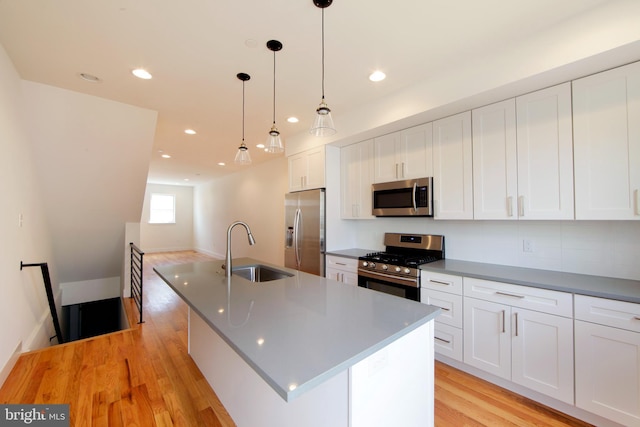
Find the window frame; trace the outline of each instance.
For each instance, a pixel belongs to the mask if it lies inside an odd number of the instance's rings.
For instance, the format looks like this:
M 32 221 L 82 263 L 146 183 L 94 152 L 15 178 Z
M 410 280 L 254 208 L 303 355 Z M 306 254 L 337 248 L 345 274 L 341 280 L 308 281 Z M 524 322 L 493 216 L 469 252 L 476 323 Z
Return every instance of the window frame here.
M 151 193 L 149 201 L 149 214 L 148 223 L 155 225 L 172 224 L 176 224 L 176 195 L 167 193 Z M 153 201 L 154 197 L 171 198 L 172 200 L 172 208 L 170 209 L 165 207 L 161 208 L 153 208 Z M 164 215 L 161 214 L 167 214 L 169 211 L 171 214 L 171 220 L 160 220 Z M 157 214 L 154 217 L 154 211 Z M 160 214 L 160 218 L 156 217 Z

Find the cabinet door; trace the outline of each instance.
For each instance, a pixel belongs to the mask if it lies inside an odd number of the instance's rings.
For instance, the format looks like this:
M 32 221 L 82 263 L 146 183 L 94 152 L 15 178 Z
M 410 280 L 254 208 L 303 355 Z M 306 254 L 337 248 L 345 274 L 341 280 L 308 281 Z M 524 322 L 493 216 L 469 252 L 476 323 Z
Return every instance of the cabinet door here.
M 640 333 L 632 332 L 582 321 L 575 321 L 575 372 L 576 406 L 627 426 L 640 426 Z
M 640 62 L 583 78 L 573 82 L 575 189 L 575 199 L 576 219 L 607 219 L 640 220 L 640 104 Z
M 518 188 L 518 219 L 574 219 L 572 122 L 571 117 L 571 83 L 565 83 L 516 98 L 517 126 Z
M 389 134 L 374 138 L 374 183 L 394 181 L 400 179 L 400 166 L 396 158 L 396 151 L 400 144 L 400 132 Z
M 546 314 L 528 310 L 512 308 L 512 381 L 521 385 L 572 405 L 574 401 L 573 350 L 573 319 Z
M 400 174 L 399 178 L 406 179 L 429 177 L 433 177 L 432 130 L 432 123 L 428 123 L 407 129 L 400 132 L 400 141 L 399 152 L 395 155 L 400 164 L 399 168 Z
M 325 147 L 324 146 L 310 150 L 306 152 L 307 160 L 307 173 L 305 181 L 305 189 L 313 189 L 325 187 Z
M 433 156 L 434 178 L 434 195 L 435 219 L 473 219 L 472 153 L 471 126 L 471 111 L 462 113 L 433 122 Z
M 464 363 L 478 368 L 502 378 L 511 379 L 511 339 L 510 306 L 469 298 L 464 298 L 464 327 L 463 331 L 464 339 Z
M 368 219 L 373 218 L 371 205 L 372 201 L 371 188 L 373 173 L 373 140 L 369 140 L 341 148 L 341 217 L 345 219 Z
M 358 277 L 357 273 L 343 272 L 342 277 L 342 282 L 349 285 L 358 286 Z
M 341 275 L 342 271 L 328 266 L 325 269 L 325 277 L 328 279 L 338 281 L 342 281 L 341 279 Z
M 515 205 L 517 197 L 517 171 L 515 99 L 511 99 L 483 107 L 472 111 L 473 181 L 474 207 L 474 219 L 517 219 L 517 211 Z
M 305 153 L 301 153 L 299 154 L 290 156 L 288 159 L 289 173 L 289 191 L 299 191 L 304 189 L 304 180 L 306 175 L 307 167 L 307 157 Z

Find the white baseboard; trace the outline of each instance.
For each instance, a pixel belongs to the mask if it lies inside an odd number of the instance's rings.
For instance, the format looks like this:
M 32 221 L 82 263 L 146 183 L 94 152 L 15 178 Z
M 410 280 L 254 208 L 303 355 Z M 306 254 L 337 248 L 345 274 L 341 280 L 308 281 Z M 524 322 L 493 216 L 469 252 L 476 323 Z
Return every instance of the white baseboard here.
M 17 361 L 22 352 L 22 341 L 19 341 L 13 353 L 7 362 L 4 366 L 0 371 L 0 386 L 2 386 L 6 380 Z
M 220 260 L 225 258 L 225 254 L 221 254 L 213 252 L 203 248 L 196 248 L 192 250 L 194 250 L 196 251 Z

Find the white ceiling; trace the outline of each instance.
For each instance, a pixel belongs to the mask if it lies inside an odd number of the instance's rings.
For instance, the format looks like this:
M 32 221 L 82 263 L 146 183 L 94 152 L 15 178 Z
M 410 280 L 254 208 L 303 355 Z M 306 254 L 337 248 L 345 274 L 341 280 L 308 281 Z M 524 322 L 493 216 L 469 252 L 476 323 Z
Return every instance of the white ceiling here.
M 234 154 L 242 138 L 242 83 L 235 77 L 240 71 L 252 75 L 246 86 L 246 140 L 255 164 L 272 159 L 274 155 L 262 152 L 254 146 L 265 141 L 272 120 L 273 54 L 264 46 L 269 39 L 281 40 L 285 48 L 276 54 L 277 78 L 277 124 L 284 138 L 307 131 L 321 96 L 321 11 L 307 0 L 0 0 L 0 40 L 22 78 L 155 110 L 159 112 L 149 182 L 195 184 L 250 166 L 233 165 Z M 395 0 L 336 0 L 325 12 L 326 74 L 326 100 L 336 117 L 447 70 L 462 66 L 466 61 L 506 49 L 605 3 L 610 4 L 615 0 Z M 131 76 L 131 69 L 143 66 L 154 75 L 148 82 Z M 370 83 L 368 75 L 377 68 L 389 76 L 381 83 Z M 99 76 L 101 83 L 90 83 L 79 78 L 79 72 Z M 286 123 L 286 118 L 293 115 L 301 120 L 296 124 Z M 193 137 L 182 133 L 187 127 L 198 131 Z M 162 160 L 160 150 L 173 156 Z

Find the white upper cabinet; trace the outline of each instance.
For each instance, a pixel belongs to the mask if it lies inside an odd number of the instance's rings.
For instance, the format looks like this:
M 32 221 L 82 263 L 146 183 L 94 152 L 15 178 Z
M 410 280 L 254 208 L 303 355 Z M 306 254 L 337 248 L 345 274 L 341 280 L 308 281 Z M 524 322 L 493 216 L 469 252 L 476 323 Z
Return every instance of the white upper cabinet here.
M 518 219 L 515 205 L 517 197 L 517 168 L 515 99 L 511 99 L 472 110 L 473 170 L 474 219 Z
M 573 158 L 570 84 L 567 83 L 473 110 L 473 135 L 474 219 L 573 219 Z
M 291 192 L 325 187 L 325 147 L 323 146 L 294 155 L 288 157 L 289 177 L 289 190 Z
M 517 213 L 519 219 L 574 219 L 572 122 L 571 117 L 571 87 L 569 82 L 515 98 L 516 100 L 517 126 L 518 188 Z
M 379 137 L 374 139 L 374 182 L 387 182 L 396 180 L 428 177 L 432 176 L 432 123 L 422 125 Z
M 599 219 L 640 220 L 640 107 L 640 62 L 628 65 L 573 81 L 575 192 L 576 219 Z
M 433 162 L 435 219 L 473 219 L 472 143 L 471 132 L 471 111 L 462 113 L 433 122 Z
M 372 195 L 371 186 L 373 178 L 373 140 L 368 140 L 341 148 L 341 217 L 345 219 L 366 219 L 375 218 L 372 214 Z

